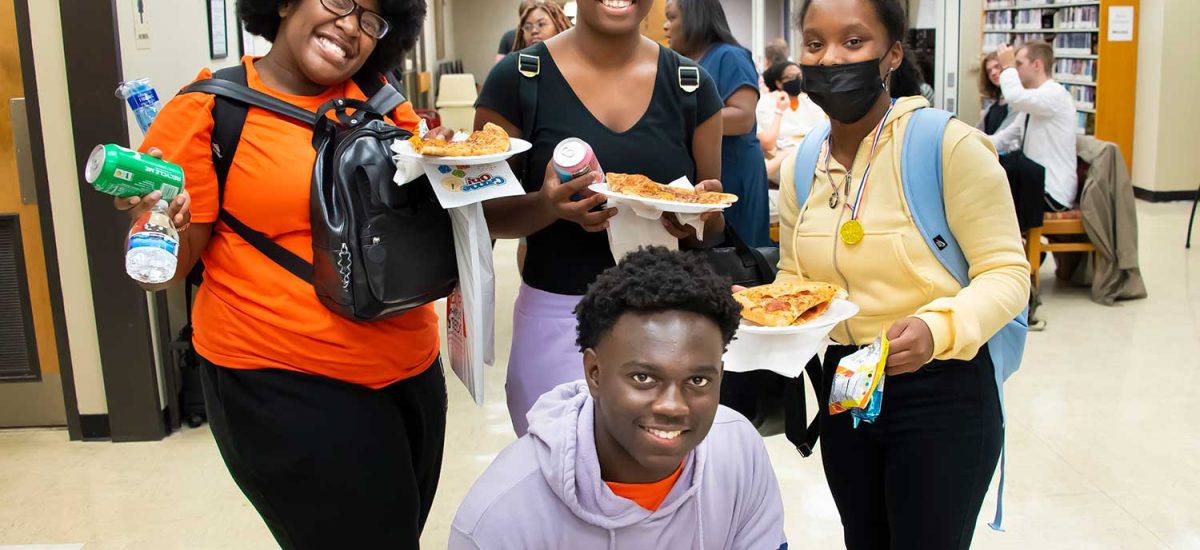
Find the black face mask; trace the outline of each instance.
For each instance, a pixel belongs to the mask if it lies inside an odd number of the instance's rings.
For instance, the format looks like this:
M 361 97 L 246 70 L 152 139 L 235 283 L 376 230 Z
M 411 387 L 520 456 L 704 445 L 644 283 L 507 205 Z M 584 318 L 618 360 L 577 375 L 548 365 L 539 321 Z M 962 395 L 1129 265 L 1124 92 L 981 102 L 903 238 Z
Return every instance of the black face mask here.
M 798 97 L 802 92 L 802 82 L 800 78 L 799 78 L 784 82 L 781 89 L 784 91 L 791 97 Z
M 880 95 L 886 91 L 878 69 L 883 58 L 850 64 L 829 66 L 817 65 L 802 65 L 802 90 L 834 120 L 848 124 L 861 120 L 872 108 Z

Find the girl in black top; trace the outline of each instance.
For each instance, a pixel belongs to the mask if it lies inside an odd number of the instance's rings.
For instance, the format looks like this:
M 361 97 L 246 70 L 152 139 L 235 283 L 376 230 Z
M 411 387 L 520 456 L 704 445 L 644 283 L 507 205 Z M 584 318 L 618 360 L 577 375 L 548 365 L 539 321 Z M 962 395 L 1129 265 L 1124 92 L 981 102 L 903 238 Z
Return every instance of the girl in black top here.
M 515 166 L 527 192 L 524 196 L 490 201 L 484 206 L 493 238 L 527 238 L 528 248 L 522 287 L 515 307 L 513 344 L 509 362 L 507 390 L 510 414 L 518 436 L 526 432 L 525 414 L 540 395 L 561 383 L 582 378 L 582 357 L 575 342 L 574 307 L 598 273 L 615 264 L 605 231 L 616 209 L 603 207 L 605 199 L 586 190 L 598 177 L 592 173 L 570 182 L 560 182 L 550 163 L 554 147 L 565 138 L 578 137 L 590 144 L 605 171 L 641 174 L 664 183 L 686 176 L 704 191 L 720 190 L 722 124 L 720 115 L 722 104 L 712 80 L 700 69 L 698 87 L 682 85 L 679 68 L 696 65 L 641 35 L 640 26 L 654 4 L 648 0 L 637 0 L 620 9 L 600 0 L 581 0 L 575 28 L 521 52 L 538 58 L 541 72 L 531 78 L 520 74 L 518 54 L 510 55 L 493 69 L 477 102 L 476 128 L 490 121 L 533 143 L 533 149 Z M 664 216 L 663 225 L 687 247 L 704 247 L 690 228 L 680 226 L 672 216 Z M 720 240 L 725 225 L 720 214 L 707 216 L 704 239 Z M 526 113 L 520 96 L 527 77 L 537 89 L 536 109 Z

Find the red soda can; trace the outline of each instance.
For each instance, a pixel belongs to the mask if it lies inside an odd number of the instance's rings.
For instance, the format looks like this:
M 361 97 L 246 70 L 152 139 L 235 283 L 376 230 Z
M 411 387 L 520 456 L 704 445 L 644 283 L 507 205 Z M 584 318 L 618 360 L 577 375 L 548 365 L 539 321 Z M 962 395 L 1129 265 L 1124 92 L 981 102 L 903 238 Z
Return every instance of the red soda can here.
M 579 138 L 568 138 L 559 143 L 553 151 L 552 160 L 554 169 L 563 184 L 584 175 L 590 171 L 595 172 L 599 177 L 599 181 L 604 180 L 604 174 L 591 146 Z

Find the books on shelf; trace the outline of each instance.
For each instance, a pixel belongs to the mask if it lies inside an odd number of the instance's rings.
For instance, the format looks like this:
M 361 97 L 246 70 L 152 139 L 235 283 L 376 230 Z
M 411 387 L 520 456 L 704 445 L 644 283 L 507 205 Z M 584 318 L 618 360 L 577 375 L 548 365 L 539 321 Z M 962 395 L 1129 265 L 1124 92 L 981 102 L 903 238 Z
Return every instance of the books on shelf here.
M 1098 43 L 1097 36 L 1092 34 L 1084 33 L 1057 34 L 1054 39 L 1054 46 L 1057 54 L 1059 52 L 1066 54 L 1095 54 Z
M 1092 83 L 1095 83 L 1097 72 L 1097 60 L 1064 58 L 1056 60 L 1054 70 L 1055 78 Z
M 1062 84 L 1072 96 L 1076 104 L 1077 108 L 1088 109 L 1094 109 L 1096 100 L 1096 88 L 1092 86 L 1084 86 L 1072 84 Z
M 1084 6 L 1082 7 L 1070 7 L 1057 9 L 1054 19 L 1054 26 L 1063 29 L 1095 29 L 1099 28 L 1099 22 L 1100 10 L 1099 6 Z
M 1093 113 L 1081 111 L 1077 113 L 1077 120 L 1076 133 L 1082 135 L 1094 135 L 1095 129 L 1095 114 Z
M 1064 5 L 1064 7 L 1099 7 L 1100 0 L 994 0 L 985 0 L 984 4 L 984 8 L 990 10 L 1010 8 L 1015 9 L 1046 8 L 1056 8 L 1056 5 Z

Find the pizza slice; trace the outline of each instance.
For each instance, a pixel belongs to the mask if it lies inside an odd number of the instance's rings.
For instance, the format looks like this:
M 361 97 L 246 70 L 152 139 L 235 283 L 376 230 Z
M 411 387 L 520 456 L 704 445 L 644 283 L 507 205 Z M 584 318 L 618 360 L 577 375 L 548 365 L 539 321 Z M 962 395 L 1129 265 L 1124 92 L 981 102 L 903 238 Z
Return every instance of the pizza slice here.
M 480 156 L 504 153 L 510 150 L 510 140 L 507 132 L 497 125 L 488 122 L 481 130 L 472 133 L 463 141 L 447 141 L 443 139 L 431 139 L 427 140 L 415 135 L 408 139 L 417 153 L 425 156 L 454 157 Z
M 845 291 L 838 286 L 826 283 L 804 282 L 778 282 L 771 284 L 747 289 L 734 294 L 734 298 L 743 306 L 742 316 L 746 320 L 758 325 L 772 327 L 783 327 L 803 325 L 824 314 L 831 305 L 834 299 L 846 297 Z
M 737 201 L 736 195 L 712 192 L 699 192 L 660 184 L 643 175 L 634 174 L 606 173 L 606 179 L 610 190 L 615 193 L 650 199 L 693 204 L 731 204 Z

